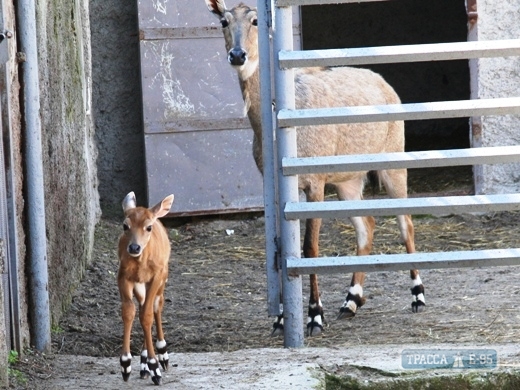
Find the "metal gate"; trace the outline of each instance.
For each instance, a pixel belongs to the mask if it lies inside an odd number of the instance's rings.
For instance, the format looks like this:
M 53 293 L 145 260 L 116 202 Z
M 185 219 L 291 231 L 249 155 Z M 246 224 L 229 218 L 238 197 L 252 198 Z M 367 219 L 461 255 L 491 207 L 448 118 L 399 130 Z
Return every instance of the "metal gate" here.
M 511 210 L 520 210 L 520 194 L 515 194 L 350 201 L 336 201 L 300 203 L 297 185 L 297 174 L 322 172 L 434 167 L 515 162 L 520 161 L 520 146 L 366 155 L 297 158 L 295 126 L 404 120 L 422 120 L 426 119 L 494 115 L 520 114 L 520 97 L 392 105 L 296 110 L 292 68 L 315 66 L 336 66 L 465 59 L 520 55 L 520 39 L 368 48 L 306 51 L 293 51 L 291 36 L 292 6 L 334 3 L 355 3 L 381 0 L 274 0 L 273 51 L 269 50 L 268 45 L 260 45 L 261 57 L 273 59 L 273 74 L 276 104 L 276 133 L 278 156 L 273 169 L 278 172 L 279 190 L 276 198 L 280 207 L 279 220 L 280 234 L 278 251 L 281 260 L 285 347 L 299 347 L 303 345 L 303 319 L 301 274 L 365 271 L 404 270 L 416 268 L 444 268 L 520 264 L 520 249 L 509 248 L 490 250 L 319 258 L 300 258 L 300 219 L 361 216 L 380 216 L 406 214 L 481 212 Z M 270 0 L 259 0 L 260 43 L 268 41 L 269 25 Z M 263 100 L 263 113 L 265 139 L 271 135 L 270 102 Z M 265 63 L 261 80 L 262 96 L 269 96 L 270 76 Z M 276 260 L 268 257 L 268 282 L 271 286 L 278 282 L 278 273 L 269 271 L 276 267 Z M 276 201 L 266 205 L 266 215 L 276 215 Z M 274 195 L 274 180 L 267 184 Z M 269 302 L 277 298 L 271 294 Z

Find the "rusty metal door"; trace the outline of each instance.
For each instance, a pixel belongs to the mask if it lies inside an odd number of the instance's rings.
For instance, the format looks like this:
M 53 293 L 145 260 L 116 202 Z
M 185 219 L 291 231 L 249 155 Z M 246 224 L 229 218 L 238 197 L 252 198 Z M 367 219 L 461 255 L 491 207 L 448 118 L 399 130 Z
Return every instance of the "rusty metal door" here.
M 246 116 L 236 73 L 227 62 L 220 23 L 208 10 L 203 0 L 155 0 L 138 2 L 144 130 L 148 201 L 151 205 L 173 192 L 176 198 L 171 213 L 176 216 L 211 214 L 261 210 L 263 206 L 262 179 L 252 157 L 252 142 L 253 134 Z M 256 0 L 247 0 L 246 4 L 256 7 Z M 228 0 L 230 8 L 235 2 Z M 299 43 L 299 32 L 295 36 Z

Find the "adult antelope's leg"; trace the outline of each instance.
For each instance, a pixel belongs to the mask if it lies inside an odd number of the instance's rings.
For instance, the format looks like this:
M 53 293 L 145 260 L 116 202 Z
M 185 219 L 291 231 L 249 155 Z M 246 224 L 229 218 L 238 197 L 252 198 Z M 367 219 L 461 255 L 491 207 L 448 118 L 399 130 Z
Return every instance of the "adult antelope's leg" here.
M 363 295 L 363 286 L 365 278 L 365 273 L 361 272 L 354 272 L 352 277 L 351 282 L 345 301 L 341 307 L 337 319 L 352 318 L 356 313 L 358 308 L 364 305 L 366 299 Z M 369 255 L 372 249 L 373 243 L 373 235 L 375 224 L 374 217 L 368 216 L 366 217 L 352 217 L 351 221 L 355 229 L 356 235 L 357 255 Z
M 308 313 L 307 334 L 314 337 L 322 332 L 324 320 L 323 309 L 320 298 L 317 275 L 310 275 L 310 293 Z M 321 219 L 307 219 L 306 225 L 303 249 L 304 257 L 309 258 L 314 257 L 318 257 L 319 253 L 319 233 L 321 225 Z M 309 187 L 305 189 L 306 198 L 308 202 L 323 201 L 324 197 L 324 182 L 319 182 L 316 184 L 309 184 Z M 283 334 L 283 316 L 278 316 L 277 320 L 273 325 L 273 330 L 272 335 L 279 335 Z
M 358 308 L 362 306 L 365 302 L 363 295 L 363 286 L 366 275 L 362 272 L 354 272 L 352 277 L 351 282 L 345 301 L 341 307 L 338 315 L 338 319 L 349 318 L 353 317 L 356 313 Z M 373 242 L 373 233 L 375 225 L 374 217 L 368 216 L 366 217 L 351 217 L 350 219 L 354 227 L 356 235 L 356 239 L 357 255 L 367 255 L 371 253 Z M 362 197 L 362 193 L 364 185 L 364 177 L 361 176 L 353 180 L 336 185 L 337 195 L 340 200 L 360 200 Z
M 389 170 L 380 172 L 380 176 L 389 195 L 394 198 L 407 198 L 407 170 Z M 412 286 L 411 290 L 412 294 L 412 313 L 422 312 L 425 306 L 424 287 L 418 270 L 414 269 L 409 272 L 412 280 Z M 415 253 L 414 228 L 413 223 L 410 215 L 398 215 L 397 220 L 399 227 L 402 240 L 406 248 L 407 253 Z
M 124 382 L 128 381 L 131 371 L 131 362 L 132 356 L 130 352 L 130 339 L 132 326 L 135 316 L 135 306 L 132 297 L 132 286 L 126 281 L 119 281 L 119 287 L 121 299 L 121 311 L 124 329 L 123 338 L 123 343 L 120 361 L 122 375 Z
M 318 278 L 316 274 L 310 274 L 310 294 L 308 311 L 307 332 L 309 336 L 314 336 L 319 334 L 323 331 L 324 316 L 322 304 L 320 298 L 318 283 Z M 306 222 L 306 226 L 303 250 L 305 258 L 316 258 L 319 254 L 319 233 L 322 220 L 320 219 L 308 219 Z
M 310 274 L 310 293 L 308 310 L 307 333 L 310 336 L 318 335 L 323 331 L 324 317 L 324 313 L 320 297 L 318 282 L 318 278 L 316 274 Z M 306 220 L 306 224 L 303 248 L 303 254 L 305 258 L 317 258 L 319 255 L 319 236 L 322 220 L 318 218 Z M 324 199 L 324 183 L 319 182 L 314 185 L 310 185 L 305 189 L 306 199 L 309 202 L 322 202 Z
M 167 350 L 167 344 L 165 340 L 162 325 L 162 312 L 164 304 L 164 293 L 162 288 L 160 292 L 156 297 L 154 304 L 154 314 L 156 327 L 157 339 L 156 344 L 158 360 L 162 367 L 165 372 L 168 368 L 169 360 L 169 356 Z

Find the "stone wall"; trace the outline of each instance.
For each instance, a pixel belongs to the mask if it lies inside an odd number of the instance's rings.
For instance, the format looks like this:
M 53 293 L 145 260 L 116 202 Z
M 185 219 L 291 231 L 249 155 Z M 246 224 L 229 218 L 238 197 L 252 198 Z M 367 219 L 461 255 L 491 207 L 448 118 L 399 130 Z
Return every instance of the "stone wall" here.
M 91 70 L 89 8 L 88 0 L 48 0 L 37 3 L 37 21 L 39 52 L 43 160 L 46 210 L 47 252 L 49 271 L 49 292 L 52 323 L 56 324 L 64 309 L 70 301 L 71 292 L 79 282 L 85 267 L 90 260 L 93 246 L 94 229 L 100 214 L 99 207 L 97 174 L 95 161 L 97 156 L 91 110 Z

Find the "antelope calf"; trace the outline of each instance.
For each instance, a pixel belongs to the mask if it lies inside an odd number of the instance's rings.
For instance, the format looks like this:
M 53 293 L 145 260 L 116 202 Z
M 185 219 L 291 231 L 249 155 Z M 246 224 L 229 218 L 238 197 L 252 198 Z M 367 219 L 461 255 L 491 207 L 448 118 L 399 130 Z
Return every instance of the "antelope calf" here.
M 159 385 L 161 381 L 160 363 L 163 369 L 167 371 L 169 359 L 162 327 L 161 316 L 164 303 L 164 290 L 168 275 L 168 264 L 170 253 L 170 244 L 166 230 L 158 218 L 165 216 L 169 211 L 174 199 L 174 195 L 169 195 L 152 208 L 136 207 L 136 200 L 134 192 L 130 192 L 124 199 L 122 204 L 125 217 L 123 224 L 124 233 L 119 237 L 118 253 L 119 259 L 118 284 L 121 300 L 122 317 L 124 326 L 123 344 L 120 362 L 123 380 L 127 381 L 131 372 L 130 336 L 135 315 L 135 306 L 133 300 L 134 295 L 139 303 L 139 318 L 144 334 L 144 343 L 141 353 L 140 377 L 145 378 L 150 376 L 154 384 Z M 155 344 L 159 356 L 155 355 L 152 337 L 152 325 L 155 317 L 157 343 Z
M 259 61 L 257 19 L 257 10 L 242 3 L 229 9 L 223 0 L 205 0 L 207 7 L 220 21 L 224 36 L 228 62 L 236 69 L 247 112 L 253 131 L 253 155 L 258 168 L 263 172 L 262 153 L 262 132 L 260 116 Z M 328 107 L 399 104 L 400 100 L 393 88 L 379 75 L 369 70 L 349 67 L 295 69 L 295 96 L 297 109 Z M 297 146 L 298 157 L 306 157 L 393 152 L 402 152 L 404 148 L 404 123 L 400 121 L 348 124 L 320 126 L 306 126 L 298 130 Z M 335 187 L 339 200 L 361 200 L 368 172 L 341 172 L 339 173 L 307 174 L 298 176 L 299 188 L 304 191 L 307 201 L 323 201 L 325 184 L 329 184 Z M 310 275 L 310 292 L 307 328 L 309 336 L 319 334 L 323 328 L 323 309 L 319 292 L 317 275 Z M 365 301 L 363 294 L 364 272 L 355 272 L 352 277 L 346 298 L 339 312 L 338 318 L 353 317 Z M 378 178 L 392 198 L 407 198 L 407 169 L 377 171 Z M 371 252 L 375 222 L 374 217 L 351 217 L 356 233 L 357 255 L 366 255 Z M 319 233 L 322 219 L 308 219 L 306 223 L 303 250 L 304 257 L 319 257 Z M 410 215 L 398 215 L 397 219 L 401 236 L 408 253 L 415 252 L 413 223 Z M 418 270 L 411 270 L 412 288 L 412 312 L 419 312 L 425 307 L 424 290 Z M 283 319 L 280 315 L 274 326 L 273 334 L 283 333 Z

